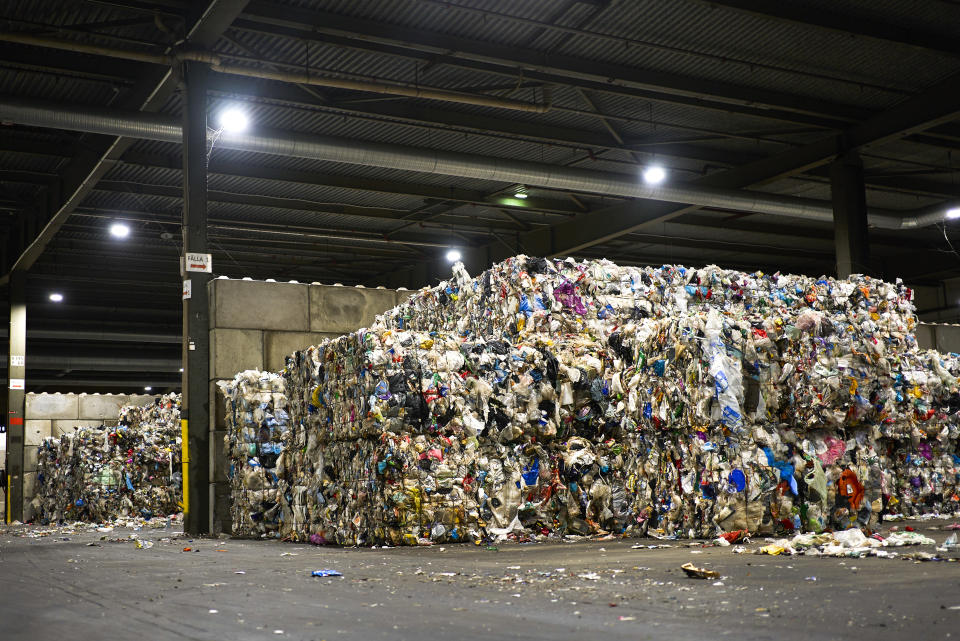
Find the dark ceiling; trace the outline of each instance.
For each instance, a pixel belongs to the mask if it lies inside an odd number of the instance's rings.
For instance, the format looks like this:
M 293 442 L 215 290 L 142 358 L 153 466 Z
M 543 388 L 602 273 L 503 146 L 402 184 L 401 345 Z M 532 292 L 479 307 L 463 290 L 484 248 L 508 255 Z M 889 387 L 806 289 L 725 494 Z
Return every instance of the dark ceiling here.
M 633 177 L 650 164 L 664 165 L 672 182 L 744 189 L 830 201 L 829 163 L 846 147 L 860 148 L 869 207 L 897 214 L 946 206 L 960 198 L 955 152 L 960 140 L 960 1 L 943 0 L 849 2 L 732 0 L 223 0 L 7 0 L 0 4 L 0 31 L 142 53 L 175 51 L 185 41 L 243 65 L 366 81 L 385 81 L 513 100 L 545 108 L 539 113 L 211 73 L 210 116 L 233 104 L 249 112 L 251 126 L 584 168 Z M 510 200 L 516 184 L 213 148 L 209 160 L 210 237 L 217 275 L 346 284 L 423 286 L 444 270 L 434 266 L 449 247 L 490 248 L 489 256 L 539 252 L 538 238 L 553 237 L 550 254 L 606 258 L 628 264 L 717 264 L 738 269 L 834 274 L 833 226 L 826 222 L 530 187 L 527 201 Z M 115 390 L 179 386 L 181 161 L 179 145 L 0 123 L 0 191 L 5 273 L 28 251 L 43 249 L 29 271 L 29 389 Z M 148 62 L 0 41 L 0 98 L 52 100 L 69 108 L 105 107 L 180 115 L 180 90 L 175 71 Z M 933 288 L 960 274 L 960 259 L 950 243 L 957 230 L 941 224 L 909 231 L 869 230 L 871 273 Z M 117 218 L 131 223 L 132 234 L 121 242 L 107 230 Z M 52 290 L 66 296 L 60 305 L 46 300 Z

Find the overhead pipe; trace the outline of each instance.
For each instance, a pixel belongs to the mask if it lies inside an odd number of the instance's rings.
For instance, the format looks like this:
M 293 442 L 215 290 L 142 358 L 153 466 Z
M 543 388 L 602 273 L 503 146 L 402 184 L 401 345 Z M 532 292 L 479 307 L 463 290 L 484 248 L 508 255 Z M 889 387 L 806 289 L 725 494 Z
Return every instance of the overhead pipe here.
M 307 134 L 262 130 L 256 133 L 221 132 L 215 145 L 236 150 L 425 173 L 527 185 L 559 190 L 671 202 L 827 222 L 834 221 L 830 202 L 746 190 L 720 189 L 682 183 L 650 185 L 633 176 L 549 164 Z M 110 110 L 0 97 L 0 122 L 177 143 L 181 142 L 181 127 L 175 118 L 151 114 L 118 112 Z M 944 218 L 944 213 L 926 212 L 920 215 L 903 217 L 887 212 L 872 211 L 867 218 L 870 224 L 883 229 L 911 229 L 932 224 Z
M 0 32 L 0 41 L 57 49 L 73 52 L 117 58 L 164 66 L 173 66 L 183 61 L 195 61 L 208 64 L 212 70 L 220 73 L 292 83 L 448 102 L 535 113 L 545 113 L 551 110 L 551 102 L 540 104 L 408 84 L 384 81 L 356 80 L 317 75 L 308 71 L 274 71 L 258 67 L 252 67 L 226 63 L 221 55 L 209 51 L 191 50 L 178 51 L 170 55 L 128 50 L 43 37 L 17 32 Z M 253 60 L 260 63 L 266 65 L 266 61 Z

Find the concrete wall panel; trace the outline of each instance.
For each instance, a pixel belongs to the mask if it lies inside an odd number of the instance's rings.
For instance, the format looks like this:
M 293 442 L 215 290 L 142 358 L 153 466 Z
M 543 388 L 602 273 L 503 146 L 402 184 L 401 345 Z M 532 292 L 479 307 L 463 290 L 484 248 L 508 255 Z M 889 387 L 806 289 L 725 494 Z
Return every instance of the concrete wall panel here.
M 285 366 L 285 360 L 287 356 L 297 351 L 318 343 L 329 338 L 334 338 L 340 335 L 339 333 L 307 332 L 288 332 L 266 331 L 264 335 L 264 367 L 267 371 L 278 372 Z
M 128 396 L 123 394 L 79 394 L 79 416 L 86 420 L 104 420 L 111 419 L 116 420 L 118 416 L 120 407 L 127 404 Z
M 262 329 L 297 331 L 309 331 L 309 298 L 307 285 L 286 283 L 216 279 L 211 282 L 211 328 Z
M 339 334 L 348 333 L 370 325 L 377 315 L 395 306 L 397 302 L 397 294 L 395 290 L 358 288 L 321 285 L 310 286 L 310 329 L 315 332 L 334 333 Z
M 43 439 L 51 436 L 52 422 L 50 419 L 40 419 L 36 420 L 28 419 L 24 421 L 25 435 L 25 450 L 33 450 L 42 443 Z
M 49 393 L 26 393 L 25 398 L 25 417 L 32 419 L 62 419 L 79 418 L 79 406 L 77 394 Z
M 75 432 L 78 427 L 97 427 L 105 424 L 105 422 L 100 420 L 80 419 L 75 420 L 69 419 L 56 419 L 52 421 L 52 436 L 58 438 L 66 434 L 71 434 Z
M 249 369 L 263 369 L 263 332 L 255 329 L 227 329 L 217 328 L 210 331 L 210 377 L 218 379 L 232 378 L 236 373 Z

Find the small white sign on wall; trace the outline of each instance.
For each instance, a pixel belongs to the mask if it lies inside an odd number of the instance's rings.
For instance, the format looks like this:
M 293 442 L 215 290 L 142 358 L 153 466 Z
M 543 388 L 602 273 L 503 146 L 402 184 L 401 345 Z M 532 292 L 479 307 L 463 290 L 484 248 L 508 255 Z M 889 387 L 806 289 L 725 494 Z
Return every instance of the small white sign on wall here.
M 184 261 L 186 272 L 193 272 L 212 273 L 212 255 L 205 253 L 192 253 L 188 252 L 185 256 Z
M 19 378 L 11 378 L 9 382 L 9 389 L 14 390 L 21 390 L 25 389 L 25 379 Z
M 25 355 L 11 355 L 10 361 L 10 365 L 16 367 L 21 366 L 19 367 L 25 366 Z
M 183 288 L 182 299 L 184 300 L 192 298 L 192 280 L 183 280 Z

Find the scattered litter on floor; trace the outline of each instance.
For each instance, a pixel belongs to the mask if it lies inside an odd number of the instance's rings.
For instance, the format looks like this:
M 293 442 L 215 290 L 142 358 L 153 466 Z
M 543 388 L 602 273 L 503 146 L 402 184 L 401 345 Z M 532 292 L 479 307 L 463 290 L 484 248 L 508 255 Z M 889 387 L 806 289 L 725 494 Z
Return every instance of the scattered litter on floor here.
M 717 579 L 721 576 L 718 572 L 704 568 L 697 567 L 688 562 L 680 566 L 689 578 L 704 579 Z

